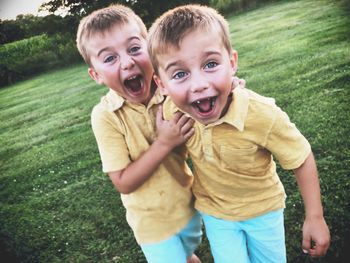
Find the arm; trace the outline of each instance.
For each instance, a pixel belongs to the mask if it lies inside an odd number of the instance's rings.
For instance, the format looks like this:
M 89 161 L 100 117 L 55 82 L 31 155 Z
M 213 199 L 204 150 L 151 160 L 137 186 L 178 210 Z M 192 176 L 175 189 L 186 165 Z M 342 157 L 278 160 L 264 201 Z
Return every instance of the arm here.
M 320 188 L 319 183 L 316 165 L 312 151 L 303 164 L 298 168 L 294 170 L 294 173 L 304 202 L 305 210 L 305 219 L 303 227 L 303 235 L 302 248 L 305 253 L 309 253 L 313 257 L 320 257 L 325 255 L 330 244 L 330 235 L 328 227 L 323 216 L 323 210 L 321 202 Z
M 143 184 L 146 180 L 150 178 L 166 156 L 177 146 L 183 143 L 194 134 L 193 124 L 193 120 L 180 113 L 176 113 L 172 119 L 168 121 L 163 120 L 162 115 L 162 107 L 160 107 L 157 113 L 157 131 L 158 135 L 156 140 L 152 144 L 147 151 L 146 151 L 137 159 L 129 164 L 125 169 L 117 171 L 109 172 L 108 174 L 112 182 L 119 192 L 124 194 L 128 194 L 134 191 Z

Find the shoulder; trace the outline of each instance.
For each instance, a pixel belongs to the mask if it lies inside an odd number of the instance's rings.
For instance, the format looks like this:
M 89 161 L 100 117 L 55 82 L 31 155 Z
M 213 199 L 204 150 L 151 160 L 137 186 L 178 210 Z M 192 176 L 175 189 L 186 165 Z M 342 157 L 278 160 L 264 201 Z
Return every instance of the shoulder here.
M 247 90 L 243 91 L 247 94 L 244 95 L 249 99 L 245 101 L 248 102 L 247 110 L 247 114 L 245 119 L 244 124 L 246 128 L 251 128 L 256 131 L 269 131 L 277 119 L 281 112 L 281 110 L 276 104 L 274 98 L 264 96 L 257 93 L 251 90 Z
M 108 105 L 106 101 L 106 96 L 103 96 L 100 100 L 100 102 L 96 104 L 93 108 L 91 112 L 91 119 L 94 120 L 98 119 L 103 116 L 107 114 L 108 112 Z
M 257 114 L 260 116 L 272 117 L 273 118 L 279 110 L 279 107 L 277 106 L 274 98 L 264 96 L 257 93 L 251 90 L 247 90 L 247 91 L 249 98 L 249 112 L 252 114 Z
M 250 104 L 251 104 L 254 106 L 258 106 L 270 108 L 270 107 L 274 107 L 276 106 L 274 98 L 264 96 L 257 93 L 251 90 L 246 89 L 249 97 Z
M 114 110 L 111 109 L 110 103 L 108 100 L 108 96 L 103 96 L 100 100 L 100 102 L 96 104 L 93 108 L 91 112 L 91 124 L 93 128 L 100 127 L 98 128 L 109 126 L 122 126 L 119 117 L 118 110 L 119 112 L 122 107 L 121 105 L 121 107 Z

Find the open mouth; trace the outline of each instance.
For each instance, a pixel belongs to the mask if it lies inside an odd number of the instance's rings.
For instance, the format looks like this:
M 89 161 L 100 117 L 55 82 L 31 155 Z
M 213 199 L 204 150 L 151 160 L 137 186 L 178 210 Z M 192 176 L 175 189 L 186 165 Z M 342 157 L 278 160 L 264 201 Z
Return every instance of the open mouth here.
M 210 97 L 192 102 L 191 104 L 194 108 L 198 110 L 198 112 L 202 114 L 206 114 L 210 113 L 213 109 L 215 105 L 215 102 L 217 98 L 215 95 L 214 97 Z
M 143 79 L 141 75 L 136 75 L 129 78 L 124 81 L 124 85 L 129 92 L 135 95 L 137 95 L 141 93 L 142 92 L 143 80 Z

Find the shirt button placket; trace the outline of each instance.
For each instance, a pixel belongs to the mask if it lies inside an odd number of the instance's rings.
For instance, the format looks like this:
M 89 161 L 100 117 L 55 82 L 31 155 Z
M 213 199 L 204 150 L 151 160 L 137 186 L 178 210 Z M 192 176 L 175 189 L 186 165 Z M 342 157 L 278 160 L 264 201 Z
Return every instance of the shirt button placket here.
M 214 161 L 214 157 L 212 143 L 212 129 L 209 127 L 205 127 L 203 131 L 203 148 L 204 156 L 207 161 Z

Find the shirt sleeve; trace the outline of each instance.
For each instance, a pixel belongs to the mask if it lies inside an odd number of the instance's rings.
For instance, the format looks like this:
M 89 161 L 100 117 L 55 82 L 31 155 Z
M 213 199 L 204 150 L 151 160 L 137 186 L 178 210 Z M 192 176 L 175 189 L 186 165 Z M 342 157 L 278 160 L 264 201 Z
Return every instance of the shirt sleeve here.
M 266 148 L 269 149 L 279 162 L 284 169 L 289 170 L 295 169 L 301 166 L 309 155 L 311 151 L 311 146 L 307 140 L 290 120 L 287 114 L 280 109 L 277 105 L 275 108 L 275 118 L 270 131 L 268 135 L 266 144 Z
M 113 115 L 115 113 L 100 109 L 97 105 L 92 111 L 91 118 L 91 123 L 93 132 L 95 136 L 99 151 L 102 164 L 102 170 L 106 173 L 114 171 L 118 171 L 124 169 L 131 161 L 129 155 L 129 151 L 127 146 L 125 140 L 124 134 L 122 133 L 122 129 L 116 120 L 117 116 Z

